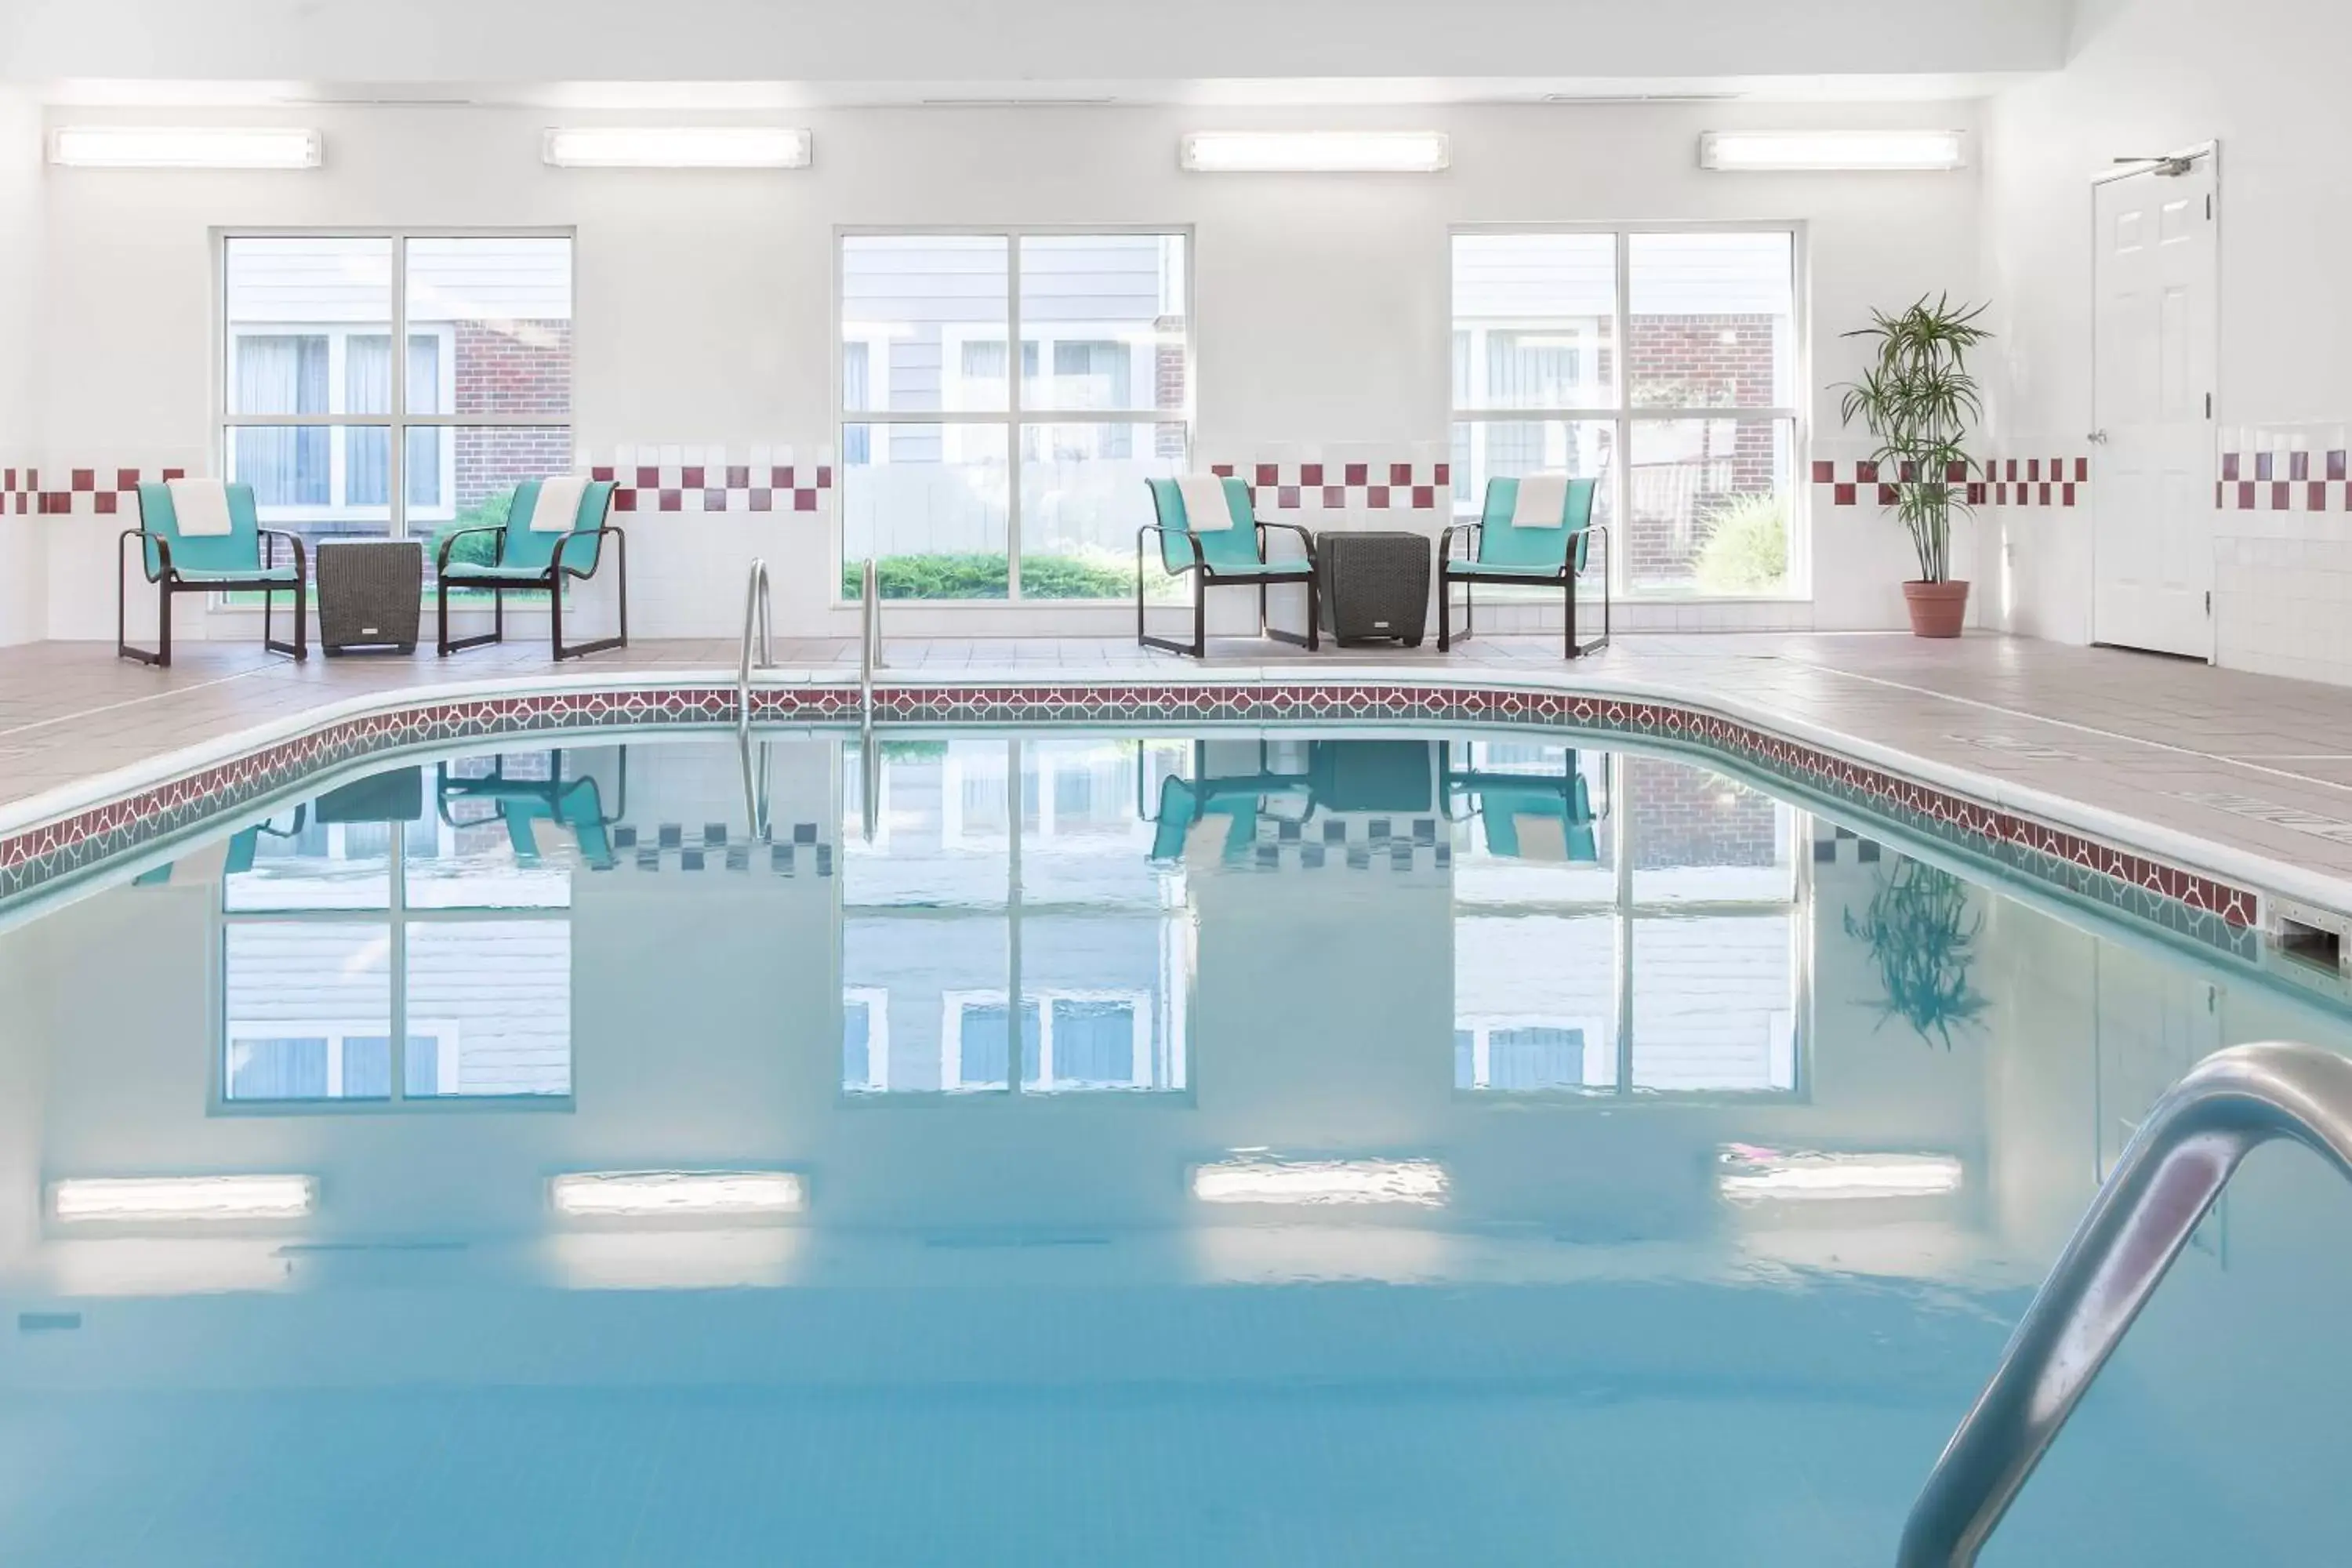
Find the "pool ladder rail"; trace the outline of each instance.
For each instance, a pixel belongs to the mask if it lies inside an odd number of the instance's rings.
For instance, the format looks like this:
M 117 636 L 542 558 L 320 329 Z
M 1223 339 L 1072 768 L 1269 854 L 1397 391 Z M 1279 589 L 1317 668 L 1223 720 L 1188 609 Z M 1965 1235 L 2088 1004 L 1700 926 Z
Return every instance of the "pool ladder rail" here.
M 1944 1450 L 1906 1521 L 1897 1557 L 1898 1568 L 1966 1568 L 1974 1562 L 2003 1515 L 2240 1164 L 2254 1148 L 2282 1138 L 2303 1143 L 2352 1181 L 2352 1058 L 2303 1043 L 2263 1043 L 2228 1047 L 2206 1058 L 2167 1092 L 2141 1124 L 2006 1345 L 1995 1373 Z
M 878 818 L 879 771 L 874 733 L 876 671 L 883 666 L 878 574 L 876 563 L 870 559 L 862 563 L 859 707 L 862 760 L 862 824 L 865 840 L 872 842 Z M 774 668 L 770 577 L 764 558 L 753 558 L 749 571 L 737 689 L 738 735 L 744 741 L 747 803 L 753 797 L 749 745 L 754 670 Z M 764 808 L 752 809 L 755 834 L 763 827 Z

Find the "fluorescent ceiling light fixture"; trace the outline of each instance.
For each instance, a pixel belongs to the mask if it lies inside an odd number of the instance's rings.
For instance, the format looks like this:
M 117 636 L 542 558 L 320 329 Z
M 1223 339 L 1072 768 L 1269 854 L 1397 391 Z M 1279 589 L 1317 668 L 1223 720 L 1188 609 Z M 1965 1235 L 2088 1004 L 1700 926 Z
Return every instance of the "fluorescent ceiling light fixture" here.
M 1702 168 L 1727 172 L 1863 172 L 1958 170 L 1967 163 L 1965 132 L 1948 131 L 1715 132 L 1701 135 L 1698 159 Z
M 1449 1183 L 1444 1165 L 1426 1159 L 1278 1159 L 1260 1154 L 1195 1166 L 1191 1177 L 1193 1196 L 1206 1203 L 1307 1205 L 1402 1205 L 1436 1208 L 1446 1203 Z
M 557 1176 L 551 1184 L 551 1199 L 558 1212 L 572 1216 L 649 1218 L 771 1215 L 800 1213 L 806 1205 L 805 1184 L 797 1173 L 779 1171 L 583 1173 Z
M 1832 1153 L 1776 1151 L 1746 1145 L 1731 1145 L 1721 1151 L 1718 1191 L 1728 1200 L 1744 1203 L 1771 1200 L 1808 1201 L 1927 1197 L 1952 1194 L 1963 1185 L 1963 1166 L 1958 1159 L 1947 1155 L 1887 1153 Z
M 58 1181 L 50 1188 L 52 1215 L 61 1223 L 201 1222 L 300 1218 L 316 1208 L 316 1179 L 306 1175 L 230 1175 L 179 1178 L 94 1178 Z
M 127 126 L 66 126 L 53 132 L 50 142 L 50 161 L 63 166 L 102 168 L 284 170 L 315 168 L 322 163 L 323 140 L 318 130 L 296 128 L 160 127 Z
M 805 168 L 811 163 L 812 139 L 807 129 L 772 126 L 713 126 L 709 127 L 608 127 L 549 129 L 545 135 L 543 153 L 545 163 L 561 167 L 785 169 Z
M 1180 165 L 1187 171 L 1212 173 L 1433 173 L 1449 167 L 1451 141 L 1445 133 L 1433 132 L 1214 132 L 1185 134 L 1180 144 Z

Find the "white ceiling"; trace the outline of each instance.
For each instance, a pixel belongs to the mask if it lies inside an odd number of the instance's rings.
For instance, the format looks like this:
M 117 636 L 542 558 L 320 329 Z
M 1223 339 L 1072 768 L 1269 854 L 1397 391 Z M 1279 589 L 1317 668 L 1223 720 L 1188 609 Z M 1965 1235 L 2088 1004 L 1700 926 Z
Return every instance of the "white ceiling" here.
M 43 101 L 64 106 L 302 108 L 327 105 L 368 105 L 411 108 L 517 107 L 617 110 L 667 110 L 722 112 L 801 108 L 1184 105 L 1229 107 L 1511 104 L 1575 106 L 1732 101 L 1764 103 L 1952 101 L 1984 97 L 2036 73 L 1990 72 L 1712 78 L 1307 78 L 1174 80 L 1095 79 L 894 82 L 696 81 L 453 82 L 266 81 L 87 79 L 37 84 Z
M 1212 104 L 1413 103 L 1538 100 L 1544 95 L 1730 92 L 1783 100 L 1952 98 L 2063 65 L 2065 0 L 0 0 L 0 79 L 64 102 L 253 102 L 363 95 L 584 106 L 753 108 L 916 102 L 929 99 L 1068 99 Z

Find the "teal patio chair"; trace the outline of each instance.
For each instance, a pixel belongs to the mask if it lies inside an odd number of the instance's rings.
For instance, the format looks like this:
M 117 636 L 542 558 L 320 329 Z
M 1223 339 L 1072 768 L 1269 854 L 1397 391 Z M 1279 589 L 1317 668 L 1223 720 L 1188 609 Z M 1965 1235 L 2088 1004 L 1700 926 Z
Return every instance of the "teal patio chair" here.
M 1205 742 L 1195 742 L 1194 776 L 1189 779 L 1172 774 L 1163 778 L 1155 812 L 1142 797 L 1145 775 L 1141 742 L 1138 742 L 1138 816 L 1155 826 L 1150 858 L 1158 863 L 1181 861 L 1192 828 L 1210 816 L 1229 818 L 1221 859 L 1237 862 L 1255 843 L 1261 816 L 1303 823 L 1313 810 L 1313 788 L 1306 776 L 1274 773 L 1265 766 L 1265 745 L 1260 742 L 1260 771 L 1255 774 L 1207 775 Z
M 503 597 L 509 590 L 548 593 L 553 659 L 558 660 L 627 646 L 626 552 L 625 534 L 608 522 L 615 485 L 601 479 L 585 486 L 572 529 L 567 531 L 536 531 L 531 525 L 543 480 L 520 482 L 510 497 L 505 523 L 456 531 L 441 537 L 436 562 L 439 655 L 446 657 L 456 651 L 503 641 Z M 566 647 L 562 632 L 564 582 L 593 577 L 601 563 L 604 537 L 613 538 L 618 574 L 618 628 L 616 636 Z M 449 593 L 452 588 L 488 589 L 493 595 L 493 630 L 453 641 L 449 627 Z M 489 563 L 452 561 L 458 541 L 476 535 L 496 535 L 495 554 Z
M 1453 767 L 1453 743 L 1447 742 L 1445 763 L 1447 813 L 1450 821 L 1477 820 L 1486 853 L 1497 858 L 1562 861 L 1591 866 L 1599 862 L 1598 825 L 1609 816 L 1607 757 L 1603 757 L 1604 800 L 1597 816 L 1591 806 L 1589 785 L 1571 750 L 1559 774 L 1527 773 L 1477 769 L 1465 746 L 1464 769 Z M 1559 835 L 1556 852 L 1551 842 L 1554 828 Z
M 1318 647 L 1319 608 L 1313 533 L 1299 525 L 1267 521 L 1255 515 L 1252 488 L 1237 477 L 1224 477 L 1222 482 L 1234 520 L 1230 529 L 1202 531 L 1192 528 L 1180 487 L 1173 479 L 1148 479 L 1157 521 L 1139 529 L 1137 541 L 1137 612 L 1139 644 L 1200 658 L 1205 653 L 1205 600 L 1208 588 L 1227 585 L 1255 586 L 1260 601 L 1260 635 L 1313 650 Z M 1190 644 L 1147 634 L 1144 591 L 1145 537 L 1158 534 L 1162 565 L 1172 575 L 1192 577 L 1194 630 Z M 1307 589 L 1307 627 L 1304 636 L 1273 628 L 1267 622 L 1267 591 L 1271 584 L 1303 584 Z M 1269 528 L 1297 533 L 1307 552 L 1304 561 L 1272 561 L 1265 552 Z
M 451 808 L 465 800 L 488 801 L 506 828 L 518 867 L 538 866 L 541 857 L 532 826 L 537 822 L 551 822 L 571 830 L 579 847 L 583 862 L 594 870 L 609 870 L 616 864 L 610 830 L 626 816 L 626 750 L 619 752 L 618 807 L 609 816 L 603 809 L 598 779 L 586 775 L 567 779 L 562 776 L 562 752 L 553 752 L 551 779 L 510 779 L 504 774 L 504 757 L 499 758 L 488 776 L 470 778 L 452 777 L 446 763 L 439 764 L 436 804 L 442 821 L 453 826 L 468 826 L 458 822 Z
M 1442 652 L 1473 634 L 1475 617 L 1474 584 L 1558 585 L 1563 590 L 1566 613 L 1565 657 L 1574 658 L 1606 647 L 1610 639 L 1611 602 L 1606 570 L 1607 528 L 1591 521 L 1600 480 L 1592 478 L 1571 479 L 1567 485 L 1560 527 L 1517 527 L 1512 521 L 1518 499 L 1519 479 L 1500 478 L 1489 480 L 1480 521 L 1445 528 L 1440 539 L 1439 647 Z M 1576 583 L 1588 565 L 1592 535 L 1599 533 L 1604 543 L 1602 586 L 1603 627 L 1598 639 L 1578 642 Z M 1457 635 L 1452 630 L 1452 586 L 1457 583 L 1465 585 L 1463 630 Z M 1457 535 L 1465 541 L 1468 553 L 1457 557 L 1453 547 Z
M 169 484 L 143 482 L 137 489 L 141 524 L 120 534 L 118 544 L 118 656 L 159 668 L 171 666 L 173 601 L 180 594 L 259 591 L 263 593 L 265 648 L 307 658 L 307 558 L 302 540 L 291 533 L 259 527 L 253 487 L 235 482 L 226 486 L 230 531 L 215 535 L 182 535 Z M 133 647 L 127 640 L 127 581 L 121 556 L 132 540 L 141 542 L 141 563 L 145 580 L 158 589 L 158 638 L 152 650 Z M 294 633 L 291 644 L 275 639 L 272 620 L 277 592 L 289 590 L 294 594 Z M 276 541 L 290 545 L 291 564 L 278 564 Z

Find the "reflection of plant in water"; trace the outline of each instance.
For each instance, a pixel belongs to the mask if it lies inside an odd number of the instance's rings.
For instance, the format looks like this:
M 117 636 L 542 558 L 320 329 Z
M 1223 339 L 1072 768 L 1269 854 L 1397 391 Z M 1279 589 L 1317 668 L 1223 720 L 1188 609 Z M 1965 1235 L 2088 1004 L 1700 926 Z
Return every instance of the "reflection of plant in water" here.
M 1902 1016 L 1924 1039 L 1937 1038 L 1949 1049 L 1951 1026 L 1972 1019 L 1988 1005 L 1988 999 L 1969 987 L 1969 974 L 1977 957 L 1973 944 L 1982 927 L 1982 912 L 1970 910 L 1967 885 L 1954 874 L 1905 858 L 1889 873 L 1881 874 L 1864 915 L 1860 921 L 1849 908 L 1843 921 L 1848 936 L 1868 942 L 1886 994 L 1880 1025 L 1888 1017 Z

